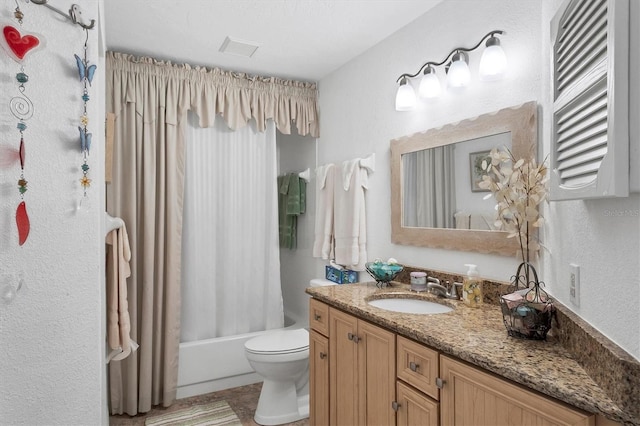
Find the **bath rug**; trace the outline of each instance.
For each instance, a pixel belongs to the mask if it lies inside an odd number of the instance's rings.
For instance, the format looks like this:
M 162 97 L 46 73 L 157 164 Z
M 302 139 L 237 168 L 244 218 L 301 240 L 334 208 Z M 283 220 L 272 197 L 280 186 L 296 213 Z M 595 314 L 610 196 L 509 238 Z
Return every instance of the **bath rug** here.
M 174 425 L 187 426 L 203 426 L 226 425 L 242 425 L 238 417 L 225 400 L 194 406 L 156 416 L 150 417 L 145 420 L 145 426 L 170 426 Z

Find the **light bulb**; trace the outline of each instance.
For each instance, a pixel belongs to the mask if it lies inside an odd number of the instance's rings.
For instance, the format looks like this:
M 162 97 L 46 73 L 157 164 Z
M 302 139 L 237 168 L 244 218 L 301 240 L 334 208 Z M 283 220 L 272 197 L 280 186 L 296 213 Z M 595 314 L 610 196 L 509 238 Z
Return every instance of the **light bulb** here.
M 440 95 L 441 91 L 441 87 L 440 82 L 434 68 L 430 64 L 425 70 L 419 86 L 419 96 L 422 98 L 436 98 Z
M 396 111 L 409 111 L 414 109 L 416 105 L 417 101 L 415 92 L 410 84 L 409 85 L 406 77 L 403 77 L 400 83 L 396 96 Z
M 468 61 L 465 52 L 459 52 L 453 55 L 451 65 L 448 71 L 447 79 L 447 83 L 449 87 L 454 88 L 460 88 L 468 86 L 470 79 L 470 71 L 466 61 Z
M 498 37 L 492 36 L 487 41 L 486 46 L 481 58 L 479 68 L 479 73 L 482 80 L 488 81 L 501 79 L 505 74 L 507 66 L 507 59 L 504 50 L 502 49 Z

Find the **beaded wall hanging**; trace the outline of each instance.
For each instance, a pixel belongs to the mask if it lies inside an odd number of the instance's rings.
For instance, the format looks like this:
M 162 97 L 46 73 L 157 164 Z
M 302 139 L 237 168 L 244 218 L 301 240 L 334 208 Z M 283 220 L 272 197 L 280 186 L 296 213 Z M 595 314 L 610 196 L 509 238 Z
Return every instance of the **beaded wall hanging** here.
M 10 113 L 17 119 L 16 127 L 19 132 L 18 154 L 20 165 L 20 176 L 17 183 L 20 201 L 16 210 L 16 222 L 20 246 L 26 242 L 30 231 L 30 222 L 24 197 L 27 190 L 27 182 L 25 178 L 26 144 L 25 134 L 27 130 L 27 122 L 34 115 L 34 105 L 26 94 L 26 85 L 29 81 L 29 77 L 25 71 L 25 59 L 34 51 L 44 46 L 44 37 L 33 33 L 25 33 L 22 29 L 24 15 L 17 2 L 14 17 L 19 25 L 19 29 L 13 22 L 1 23 L 2 33 L 0 44 L 11 59 L 18 63 L 19 69 L 15 76 L 18 94 L 10 99 L 9 104 Z
M 96 69 L 96 65 L 90 65 L 87 56 L 89 30 L 95 27 L 95 20 L 85 16 L 81 7 L 77 4 L 72 4 L 68 13 L 62 11 L 48 4 L 48 0 L 31 0 L 31 2 L 37 5 L 42 5 L 83 28 L 85 32 L 85 40 L 81 57 L 74 53 L 74 56 L 80 79 L 83 85 L 82 102 L 82 113 L 80 117 L 80 126 L 78 126 L 80 143 L 80 149 L 83 155 L 83 161 L 80 167 L 82 174 L 80 181 L 83 193 L 78 205 L 78 209 L 88 210 L 87 190 L 90 186 L 91 180 L 89 177 L 89 169 L 88 158 L 91 146 L 91 142 L 92 134 L 88 131 L 89 119 L 87 111 L 87 105 L 90 98 L 88 89 L 92 82 Z
M 86 37 L 83 49 L 83 57 L 74 54 L 80 80 L 83 85 L 83 93 L 82 97 L 83 107 L 83 111 L 80 120 L 81 126 L 78 126 L 80 141 L 80 148 L 83 155 L 83 162 L 81 166 L 82 174 L 80 181 L 83 192 L 83 197 L 80 204 L 82 206 L 82 201 L 86 200 L 87 194 L 87 190 L 90 186 L 91 180 L 88 175 L 89 169 L 88 158 L 91 146 L 92 135 L 88 130 L 89 119 L 87 113 L 87 105 L 90 99 L 89 93 L 88 89 L 92 82 L 97 66 L 94 64 L 90 65 L 87 56 L 88 39 L 89 35 L 88 29 L 85 28 Z

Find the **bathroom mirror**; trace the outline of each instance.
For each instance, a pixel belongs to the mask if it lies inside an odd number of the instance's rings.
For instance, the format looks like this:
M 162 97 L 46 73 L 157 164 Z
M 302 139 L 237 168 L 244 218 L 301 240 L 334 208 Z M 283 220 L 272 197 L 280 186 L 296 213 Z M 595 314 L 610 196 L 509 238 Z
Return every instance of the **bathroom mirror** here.
M 392 243 L 400 244 L 509 255 L 516 255 L 518 248 L 517 239 L 507 237 L 507 233 L 493 229 L 495 220 L 494 199 L 483 200 L 488 193 L 478 187 L 480 165 L 491 148 L 507 146 L 517 158 L 530 158 L 537 153 L 537 107 L 534 101 L 519 106 L 505 109 L 400 138 L 391 141 L 391 199 Z

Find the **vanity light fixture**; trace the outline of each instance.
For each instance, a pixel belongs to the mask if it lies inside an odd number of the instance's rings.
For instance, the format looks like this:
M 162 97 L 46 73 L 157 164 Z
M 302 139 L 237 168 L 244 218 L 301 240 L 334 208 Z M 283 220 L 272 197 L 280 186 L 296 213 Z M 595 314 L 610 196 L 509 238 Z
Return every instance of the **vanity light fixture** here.
M 447 81 L 448 87 L 457 88 L 467 87 L 470 81 L 470 70 L 468 64 L 468 55 L 462 51 L 454 54 L 451 60 L 451 64 L 447 73 Z
M 433 66 L 429 64 L 425 69 L 419 85 L 419 96 L 422 98 L 437 98 L 440 94 L 442 90 L 439 79 Z
M 416 95 L 412 87 L 408 82 L 406 78 L 402 78 L 398 90 L 396 97 L 396 111 L 406 111 L 413 110 L 415 107 L 417 102 Z
M 481 79 L 486 81 L 491 80 L 497 80 L 503 77 L 507 67 L 507 61 L 506 54 L 500 45 L 500 41 L 494 34 L 486 41 L 486 47 L 482 55 L 479 66 L 479 72 Z
M 435 98 L 439 96 L 442 90 L 439 78 L 436 72 L 436 68 L 445 65 L 447 87 L 454 89 L 462 88 L 468 86 L 470 79 L 469 59 L 468 52 L 478 49 L 486 39 L 486 46 L 480 61 L 479 74 L 482 81 L 497 80 L 503 77 L 507 66 L 507 60 L 497 35 L 505 35 L 503 30 L 494 30 L 485 35 L 476 45 L 470 48 L 459 47 L 454 49 L 440 62 L 427 61 L 415 74 L 402 74 L 396 81 L 399 85 L 396 95 L 396 111 L 408 111 L 414 109 L 417 103 L 417 97 L 410 81 L 422 73 L 418 93 L 421 98 Z

